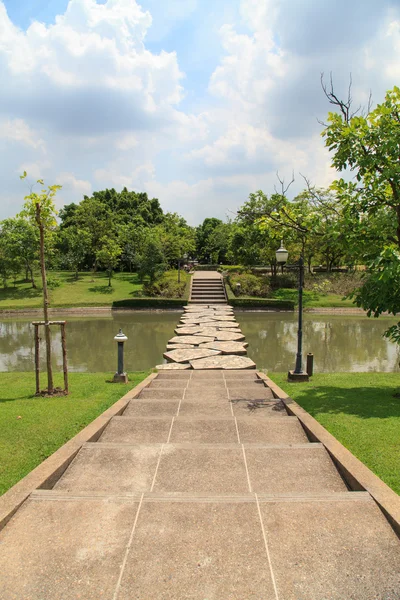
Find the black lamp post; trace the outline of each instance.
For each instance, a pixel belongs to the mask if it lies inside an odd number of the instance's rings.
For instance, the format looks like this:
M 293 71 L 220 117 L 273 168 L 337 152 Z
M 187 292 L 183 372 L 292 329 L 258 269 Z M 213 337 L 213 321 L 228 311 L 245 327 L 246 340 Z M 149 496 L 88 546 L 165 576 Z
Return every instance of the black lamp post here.
M 295 368 L 294 370 L 288 372 L 288 380 L 293 381 L 308 381 L 309 377 L 307 373 L 302 370 L 302 337 L 303 333 L 302 329 L 303 319 L 303 296 L 304 274 L 304 261 L 302 256 L 300 256 L 298 263 L 295 265 L 288 267 L 298 269 L 299 273 L 298 292 L 298 319 L 297 348 Z M 287 261 L 288 257 L 288 252 L 283 245 L 283 241 L 281 241 L 281 246 L 276 252 L 276 257 L 277 263 L 283 267 Z
M 128 377 L 124 370 L 124 344 L 128 339 L 126 335 L 122 331 L 122 329 L 120 329 L 118 334 L 113 338 L 118 344 L 118 364 L 117 371 L 114 376 L 113 381 L 115 383 L 128 383 Z

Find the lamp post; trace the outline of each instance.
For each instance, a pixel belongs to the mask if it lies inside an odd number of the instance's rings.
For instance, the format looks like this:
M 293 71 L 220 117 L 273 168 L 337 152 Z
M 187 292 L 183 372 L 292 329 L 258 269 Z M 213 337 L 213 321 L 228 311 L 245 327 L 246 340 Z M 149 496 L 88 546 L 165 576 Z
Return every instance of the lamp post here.
M 288 267 L 289 268 L 298 268 L 299 272 L 298 293 L 298 321 L 297 344 L 297 348 L 295 368 L 294 370 L 288 372 L 288 380 L 293 381 L 308 381 L 309 377 L 307 373 L 302 370 L 302 343 L 303 303 L 304 268 L 304 261 L 301 255 L 296 266 Z M 276 252 L 276 257 L 277 263 L 283 267 L 287 261 L 288 257 L 288 252 L 283 245 L 283 241 L 281 241 L 281 246 Z
M 124 370 L 124 342 L 128 339 L 126 335 L 122 332 L 122 329 L 120 329 L 118 334 L 113 338 L 118 344 L 118 366 L 117 371 L 114 376 L 113 381 L 115 383 L 128 383 L 128 377 Z

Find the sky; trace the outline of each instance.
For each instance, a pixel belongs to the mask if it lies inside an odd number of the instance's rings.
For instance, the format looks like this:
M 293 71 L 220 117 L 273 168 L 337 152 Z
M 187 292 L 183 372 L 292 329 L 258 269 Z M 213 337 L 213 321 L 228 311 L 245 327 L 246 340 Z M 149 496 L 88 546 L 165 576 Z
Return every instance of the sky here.
M 289 183 L 294 172 L 295 181 L 288 193 L 292 198 L 304 188 L 303 174 L 315 185 L 326 188 L 335 177 L 321 134 L 330 107 L 321 89 L 320 76 L 332 72 L 337 95 L 346 97 L 350 73 L 353 81 L 352 93 L 355 105 L 366 104 L 371 90 L 374 104 L 381 102 L 387 89 L 400 84 L 400 0 L 337 0 L 333 2 L 314 0 L 81 0 L 0 0 L 0 219 L 15 215 L 21 209 L 29 184 L 18 177 L 26 169 L 30 183 L 42 177 L 47 184 L 62 184 L 56 205 L 77 202 L 94 191 L 114 187 L 146 192 L 151 197 L 157 197 L 165 211 L 178 212 L 193 226 L 207 217 L 232 218 L 251 193 L 261 189 L 270 195 L 279 184 L 277 176 Z

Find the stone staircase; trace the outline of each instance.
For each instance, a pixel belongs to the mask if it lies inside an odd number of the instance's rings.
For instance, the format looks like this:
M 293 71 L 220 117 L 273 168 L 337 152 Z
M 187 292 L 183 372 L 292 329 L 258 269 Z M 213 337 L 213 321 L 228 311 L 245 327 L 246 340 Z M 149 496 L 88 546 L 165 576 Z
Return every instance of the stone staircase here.
M 394 532 L 368 492 L 350 492 L 323 445 L 309 440 L 297 417 L 289 416 L 283 402 L 275 397 L 256 371 L 184 371 L 161 371 L 138 396 L 130 401 L 122 415 L 113 417 L 97 440 L 85 444 L 51 490 L 35 490 L 1 533 L 0 599 L 5 600 L 65 600 L 74 598 L 120 600 L 146 599 L 287 600 L 394 600 L 400 599 L 400 544 Z
M 227 304 L 227 300 L 226 293 L 222 276 L 216 272 L 199 271 L 194 273 L 192 281 L 191 295 L 189 302 L 193 304 L 215 305 L 216 304 Z

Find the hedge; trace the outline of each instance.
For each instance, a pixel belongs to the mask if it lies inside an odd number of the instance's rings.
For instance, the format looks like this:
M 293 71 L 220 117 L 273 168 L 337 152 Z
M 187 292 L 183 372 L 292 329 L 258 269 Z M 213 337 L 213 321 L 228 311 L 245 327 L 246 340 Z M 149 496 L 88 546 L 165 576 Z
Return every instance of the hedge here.
M 288 310 L 293 311 L 295 306 L 294 302 L 290 300 L 283 300 L 267 298 L 258 298 L 229 298 L 228 303 L 234 307 L 241 308 L 253 308 L 281 310 Z
M 181 298 L 162 298 L 151 297 L 147 298 L 133 298 L 125 299 L 113 302 L 112 308 L 181 308 L 188 303 L 187 299 Z

